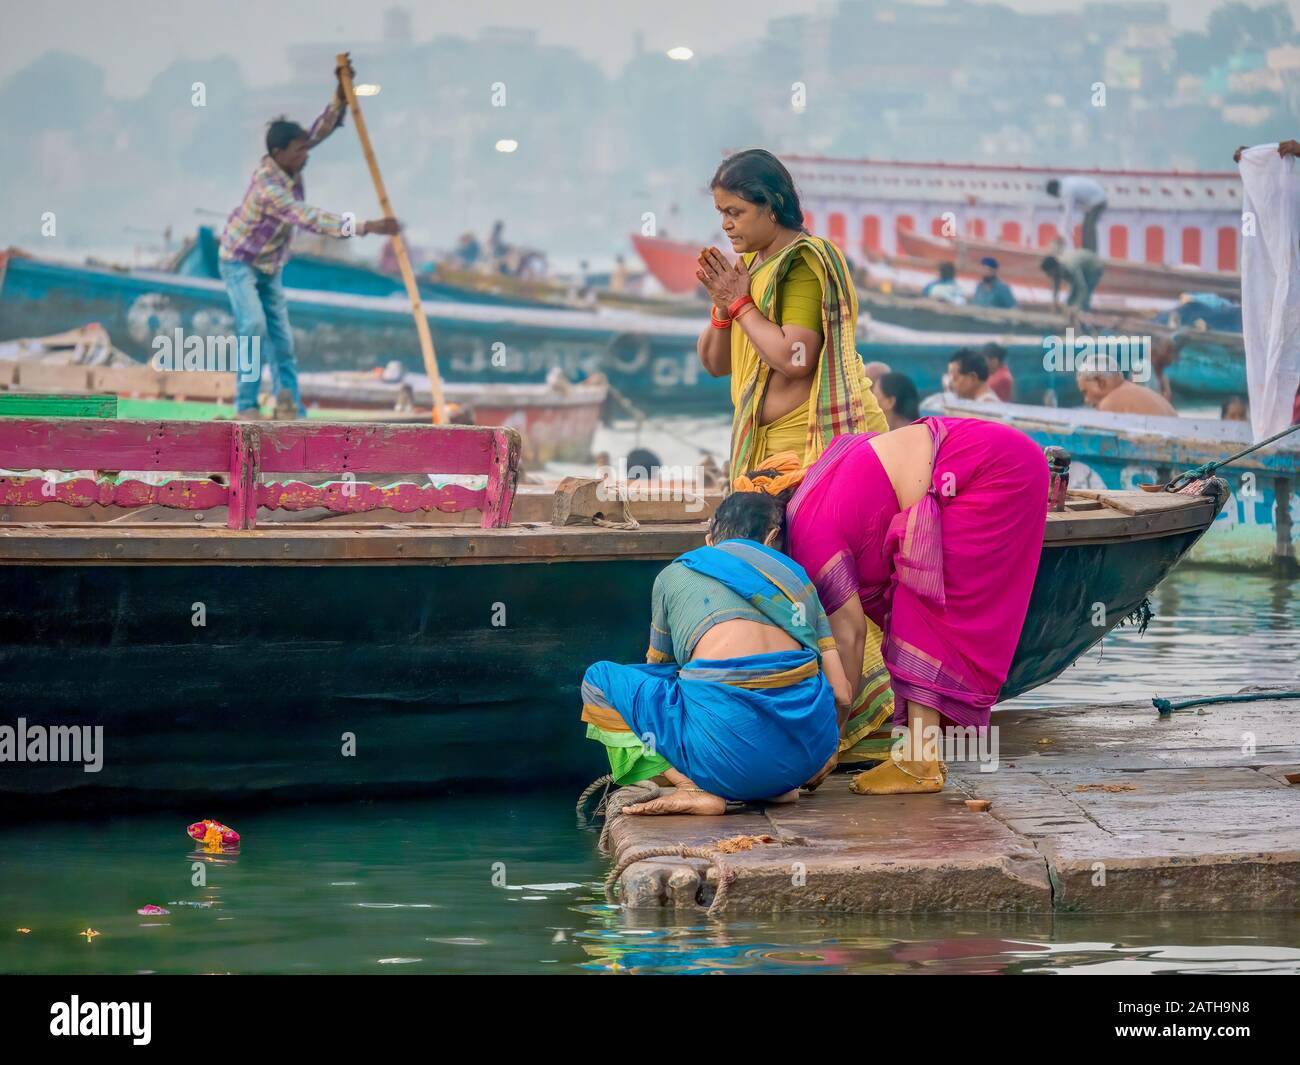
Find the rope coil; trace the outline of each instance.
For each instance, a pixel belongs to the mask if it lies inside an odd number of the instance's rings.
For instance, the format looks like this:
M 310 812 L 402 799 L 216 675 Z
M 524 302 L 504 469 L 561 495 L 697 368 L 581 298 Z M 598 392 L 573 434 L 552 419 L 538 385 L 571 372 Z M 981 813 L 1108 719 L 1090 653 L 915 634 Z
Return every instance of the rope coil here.
M 620 860 L 607 876 L 604 886 L 606 901 L 612 904 L 617 901 L 614 890 L 622 873 L 633 864 L 654 857 L 700 858 L 709 861 L 718 871 L 718 885 L 713 899 L 706 911 L 707 916 L 714 917 L 721 911 L 731 882 L 736 875 L 723 864 L 721 852 L 712 846 L 694 846 L 678 845 L 647 848 L 635 851 Z

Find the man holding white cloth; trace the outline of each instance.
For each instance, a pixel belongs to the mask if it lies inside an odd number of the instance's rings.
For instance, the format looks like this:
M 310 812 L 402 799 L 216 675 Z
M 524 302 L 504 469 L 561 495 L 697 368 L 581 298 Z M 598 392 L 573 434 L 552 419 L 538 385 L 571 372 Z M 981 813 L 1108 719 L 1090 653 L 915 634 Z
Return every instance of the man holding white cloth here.
M 1235 154 L 1243 184 L 1242 247 L 1242 294 L 1243 328 L 1252 428 L 1256 441 L 1275 434 L 1291 424 L 1300 386 L 1300 167 L 1296 167 L 1300 146 L 1295 140 L 1240 149 Z

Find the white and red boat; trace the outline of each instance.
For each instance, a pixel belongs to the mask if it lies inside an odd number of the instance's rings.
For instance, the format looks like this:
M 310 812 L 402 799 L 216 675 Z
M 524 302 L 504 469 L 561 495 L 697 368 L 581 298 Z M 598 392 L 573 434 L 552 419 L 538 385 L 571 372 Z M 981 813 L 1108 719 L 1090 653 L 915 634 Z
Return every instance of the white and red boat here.
M 1167 300 L 1193 290 L 1234 296 L 1239 290 L 1241 183 L 1236 171 L 1208 172 L 1148 171 L 842 159 L 796 155 L 783 157 L 799 188 L 808 229 L 838 244 L 850 258 L 926 270 L 941 261 L 956 261 L 960 273 L 975 274 L 980 257 L 994 255 L 1009 281 L 1037 288 L 1046 284 L 1038 264 L 1059 234 L 1060 202 L 1046 193 L 1047 181 L 1077 174 L 1093 178 L 1106 188 L 1108 206 L 1099 223 L 1099 250 L 1107 263 L 1101 293 Z M 653 276 L 671 292 L 692 291 L 698 244 L 634 236 L 633 242 Z M 1080 243 L 1078 218 L 1072 243 Z
M 998 261 L 1000 276 L 1009 283 L 1034 288 L 1048 288 L 1041 265 L 1046 249 L 967 238 L 947 239 L 905 230 L 896 235 L 904 256 L 890 258 L 896 263 L 913 267 L 927 266 L 933 271 L 941 261 L 954 263 L 958 276 L 974 281 L 982 274 L 981 259 L 991 256 Z M 1097 290 L 1100 294 L 1176 300 L 1185 292 L 1211 292 L 1227 298 L 1240 298 L 1240 274 L 1132 262 L 1103 257 L 1104 271 Z

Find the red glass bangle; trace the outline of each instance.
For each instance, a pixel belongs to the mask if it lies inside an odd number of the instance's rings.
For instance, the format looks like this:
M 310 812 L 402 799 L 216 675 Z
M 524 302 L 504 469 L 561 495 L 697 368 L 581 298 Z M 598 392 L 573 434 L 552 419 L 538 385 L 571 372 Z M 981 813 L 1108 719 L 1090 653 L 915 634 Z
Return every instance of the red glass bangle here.
M 728 309 L 730 317 L 734 319 L 738 314 L 741 308 L 747 305 L 753 305 L 754 301 L 750 295 L 746 294 L 731 303 Z
M 730 327 L 732 320 L 731 318 L 721 319 L 717 318 L 717 309 L 716 305 L 711 308 L 711 323 L 714 328 L 722 329 L 726 329 Z

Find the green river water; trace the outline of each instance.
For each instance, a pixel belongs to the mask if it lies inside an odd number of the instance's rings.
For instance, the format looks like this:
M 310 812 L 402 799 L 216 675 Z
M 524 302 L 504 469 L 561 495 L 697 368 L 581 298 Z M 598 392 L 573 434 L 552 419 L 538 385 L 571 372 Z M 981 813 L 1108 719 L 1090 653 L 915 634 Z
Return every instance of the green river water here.
M 245 840 L 240 853 L 201 860 L 207 884 L 193 885 L 195 855 L 184 824 L 214 811 L 149 813 L 94 820 L 31 821 L 0 826 L 0 972 L 86 973 L 733 972 L 1300 972 L 1300 902 L 1294 914 L 1069 916 L 817 917 L 678 922 L 627 916 L 605 903 L 599 884 L 607 868 L 593 833 L 576 827 L 572 793 L 521 793 L 513 795 L 280 807 L 230 818 Z M 1016 704 L 1052 705 L 1231 692 L 1247 684 L 1295 684 L 1300 677 L 1300 584 L 1265 577 L 1187 569 L 1178 571 L 1154 596 L 1156 618 L 1143 637 L 1122 629 L 1045 689 L 1021 697 Z M 167 916 L 139 916 L 135 910 L 150 902 L 170 909 Z M 592 776 L 602 771 L 600 751 L 592 744 Z

